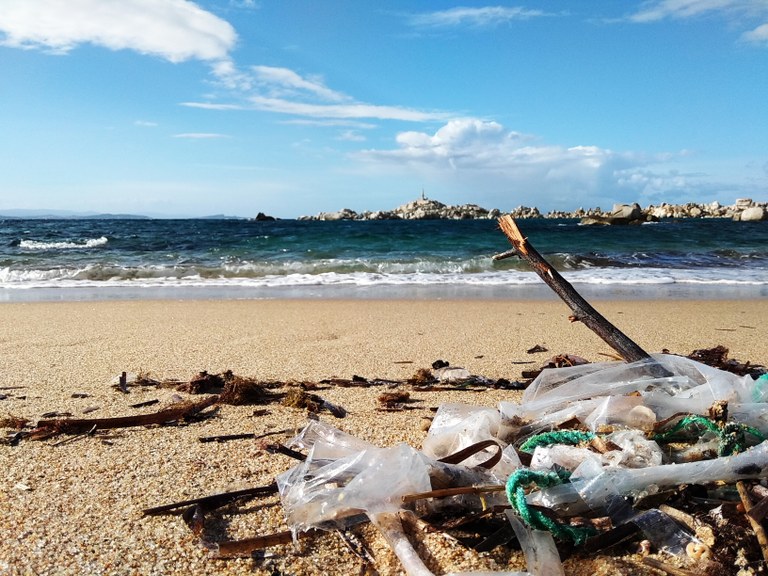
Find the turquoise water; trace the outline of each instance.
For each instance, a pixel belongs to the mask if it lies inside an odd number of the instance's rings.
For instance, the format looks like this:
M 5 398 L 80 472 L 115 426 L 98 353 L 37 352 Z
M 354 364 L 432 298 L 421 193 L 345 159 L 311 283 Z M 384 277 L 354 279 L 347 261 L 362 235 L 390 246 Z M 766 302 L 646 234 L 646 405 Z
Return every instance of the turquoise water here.
M 0 220 L 0 301 L 132 298 L 251 298 L 314 297 L 519 298 L 548 297 L 548 291 L 525 263 L 517 259 L 493 261 L 492 256 L 511 247 L 494 220 L 449 221 L 323 221 L 160 220 Z M 573 220 L 522 220 L 518 224 L 531 243 L 581 292 L 606 297 L 679 297 L 758 298 L 768 296 L 768 222 L 740 222 L 694 219 L 623 227 L 586 227 Z

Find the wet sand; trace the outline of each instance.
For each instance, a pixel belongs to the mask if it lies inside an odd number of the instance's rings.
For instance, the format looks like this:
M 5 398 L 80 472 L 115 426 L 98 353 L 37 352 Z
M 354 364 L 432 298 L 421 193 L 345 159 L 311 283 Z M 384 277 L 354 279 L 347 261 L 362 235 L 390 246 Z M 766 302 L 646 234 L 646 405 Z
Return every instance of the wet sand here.
M 125 396 L 110 385 L 118 373 L 146 371 L 156 378 L 188 379 L 203 370 L 213 373 L 227 371 L 264 380 L 295 381 L 353 377 L 405 379 L 440 358 L 487 378 L 517 380 L 522 370 L 537 367 L 554 354 L 569 353 L 600 361 L 613 351 L 582 324 L 568 322 L 569 311 L 560 301 L 397 301 L 271 300 L 267 301 L 180 301 L 24 303 L 0 304 L 0 413 L 36 420 L 48 412 L 68 412 L 77 417 L 106 417 L 153 411 L 170 406 L 177 391 L 142 387 Z M 254 406 L 222 406 L 212 418 L 184 426 L 127 429 L 56 445 L 61 438 L 0 447 L 0 574 L 359 574 L 363 563 L 333 534 L 301 542 L 301 554 L 291 545 L 267 549 L 267 559 L 213 560 L 179 516 L 142 517 L 143 508 L 223 491 L 267 484 L 295 463 L 287 457 L 266 453 L 254 440 L 201 444 L 200 436 L 240 433 L 262 433 L 304 426 L 306 411 L 271 404 L 262 416 Z M 593 302 L 596 308 L 647 351 L 687 354 L 696 349 L 725 344 L 733 358 L 768 364 L 768 302 L 762 301 L 629 301 Z M 492 407 L 519 395 L 509 391 L 415 393 L 415 411 L 388 413 L 377 411 L 379 389 L 330 387 L 319 392 L 325 399 L 345 407 L 350 414 L 342 420 L 323 412 L 321 419 L 379 447 L 405 442 L 419 449 L 424 436 L 421 421 L 443 402 L 460 402 Z M 480 555 L 435 534 L 427 537 L 428 565 L 437 575 L 453 571 L 525 569 L 521 555 L 497 551 Z M 229 516 L 216 528 L 237 539 L 286 529 L 277 498 L 249 504 L 249 513 Z M 575 557 L 566 563 L 567 573 L 652 574 L 625 560 L 602 557 L 596 561 Z M 373 529 L 364 526 L 357 531 L 370 547 L 380 575 L 401 573 L 396 560 Z M 157 398 L 156 405 L 136 410 L 129 405 Z M 549 351 L 527 354 L 535 344 Z

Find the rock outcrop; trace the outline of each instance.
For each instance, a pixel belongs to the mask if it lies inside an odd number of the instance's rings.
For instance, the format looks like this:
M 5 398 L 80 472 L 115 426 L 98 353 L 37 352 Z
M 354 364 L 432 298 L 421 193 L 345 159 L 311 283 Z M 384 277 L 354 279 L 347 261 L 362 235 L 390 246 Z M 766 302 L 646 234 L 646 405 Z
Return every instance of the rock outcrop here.
M 754 202 L 750 199 L 738 199 L 733 205 L 723 206 L 718 201 L 705 204 L 689 203 L 678 205 L 664 203 L 641 208 L 638 203 L 614 205 L 610 212 L 604 211 L 598 207 L 587 209 L 580 208 L 573 212 L 555 211 L 543 214 L 535 207 L 520 206 L 507 212 L 517 219 L 546 218 L 580 219 L 582 224 L 614 225 L 619 224 L 636 224 L 670 218 L 727 218 L 743 221 L 753 221 L 768 220 L 768 202 Z M 301 216 L 298 220 L 389 220 L 393 219 L 412 220 L 447 219 L 459 220 L 464 219 L 497 219 L 503 212 L 498 209 L 486 209 L 474 204 L 468 204 L 453 206 L 423 197 L 388 211 L 368 211 L 359 213 L 347 208 L 334 212 L 323 212 L 315 216 Z
M 766 219 L 766 208 L 762 206 L 752 206 L 745 209 L 739 214 L 735 214 L 733 218 L 742 221 L 760 221 Z
M 378 220 L 391 219 L 414 220 L 449 219 L 491 219 L 498 218 L 502 213 L 497 209 L 489 210 L 474 204 L 468 204 L 456 206 L 447 205 L 435 200 L 423 198 L 408 203 L 389 211 L 369 211 L 361 213 L 345 208 L 337 212 L 327 213 L 323 212 L 314 217 L 301 217 L 300 220 Z

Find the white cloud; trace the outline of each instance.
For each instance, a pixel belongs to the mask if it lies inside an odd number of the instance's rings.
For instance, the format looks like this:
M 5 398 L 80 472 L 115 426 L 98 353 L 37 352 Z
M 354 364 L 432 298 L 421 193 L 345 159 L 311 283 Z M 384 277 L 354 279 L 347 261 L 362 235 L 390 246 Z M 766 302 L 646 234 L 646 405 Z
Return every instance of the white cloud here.
M 18 48 L 46 50 L 57 53 L 67 53 L 79 45 L 87 43 L 115 50 L 127 49 L 177 62 L 195 59 L 206 61 L 226 60 L 237 39 L 236 32 L 230 24 L 188 0 L 46 0 L 3 0 L 0 12 L 0 44 Z
M 768 22 L 759 26 L 753 30 L 746 32 L 742 35 L 742 38 L 747 41 L 757 44 L 763 44 L 768 45 Z
M 184 106 L 215 110 L 251 109 L 315 120 L 349 121 L 363 119 L 395 120 L 417 122 L 444 120 L 450 117 L 448 113 L 413 109 L 405 107 L 370 104 L 356 101 L 350 96 L 328 87 L 320 77 L 304 76 L 288 68 L 264 66 L 254 66 L 244 72 L 240 70 L 230 61 L 217 63 L 213 68 L 214 74 L 224 88 L 231 92 L 231 96 L 242 103 L 184 102 Z
M 490 6 L 476 8 L 464 7 L 457 7 L 446 10 L 411 15 L 410 24 L 419 27 L 452 27 L 466 25 L 478 27 L 492 26 L 516 20 L 526 20 L 533 17 L 540 17 L 546 14 L 540 10 L 532 10 L 519 7 Z
M 277 98 L 271 98 L 260 96 L 253 96 L 248 99 L 254 108 L 259 110 L 285 114 L 318 118 L 353 119 L 374 118 L 378 119 L 420 122 L 429 121 L 446 117 L 446 113 L 433 113 L 402 107 L 376 105 L 361 103 L 339 104 L 321 104 L 300 102 Z
M 243 110 L 244 106 L 236 104 L 217 103 L 195 102 L 182 102 L 181 105 L 183 106 L 202 109 L 211 110 L 227 111 L 234 110 Z
M 725 18 L 740 27 L 753 27 L 749 31 L 742 33 L 741 38 L 745 41 L 758 44 L 768 44 L 768 1 L 764 0 L 653 0 L 644 4 L 642 9 L 628 16 L 628 20 L 639 23 L 645 23 L 656 22 L 667 19 L 686 19 L 709 16 L 720 16 Z
M 410 131 L 400 133 L 396 138 L 397 148 L 387 150 L 371 149 L 357 153 L 352 156 L 361 161 L 369 173 L 386 173 L 399 172 L 413 176 L 418 175 L 428 182 L 438 182 L 440 186 L 460 186 L 477 190 L 512 192 L 511 197 L 535 196 L 526 203 L 542 206 L 548 202 L 561 206 L 593 205 L 597 202 L 609 202 L 622 192 L 616 175 L 623 170 L 639 167 L 660 159 L 631 153 L 619 153 L 595 146 L 576 146 L 568 147 L 542 144 L 534 137 L 509 130 L 496 122 L 469 118 L 451 120 L 433 133 Z M 626 190 L 627 198 L 633 198 L 634 191 Z
M 350 101 L 350 97 L 326 87 L 320 78 L 305 78 L 290 69 L 277 67 L 261 66 L 255 66 L 252 68 L 258 86 L 262 88 L 265 92 L 274 96 L 309 97 L 315 97 L 325 101 L 336 102 Z
M 135 122 L 134 120 L 134 125 L 144 127 L 155 127 L 159 125 L 155 122 L 142 120 L 136 120 Z
M 703 14 L 715 11 L 720 11 L 732 8 L 736 5 L 743 2 L 743 0 L 663 0 L 659 1 L 646 2 L 643 9 L 631 15 L 630 19 L 637 22 L 649 22 L 658 21 L 667 18 L 687 18 L 699 16 Z
M 365 136 L 354 130 L 347 130 L 340 133 L 337 139 L 342 141 L 357 142 L 365 141 L 366 140 Z

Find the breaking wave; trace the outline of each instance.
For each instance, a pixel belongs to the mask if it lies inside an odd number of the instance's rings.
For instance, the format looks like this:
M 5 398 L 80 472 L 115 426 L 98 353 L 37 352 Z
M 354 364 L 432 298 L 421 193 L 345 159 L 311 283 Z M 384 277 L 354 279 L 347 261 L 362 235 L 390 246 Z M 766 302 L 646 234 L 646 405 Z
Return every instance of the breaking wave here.
M 108 238 L 104 236 L 97 238 L 87 239 L 81 242 L 65 241 L 47 242 L 32 240 L 21 240 L 18 245 L 21 249 L 38 251 L 49 250 L 61 250 L 82 249 L 95 248 L 108 244 Z

